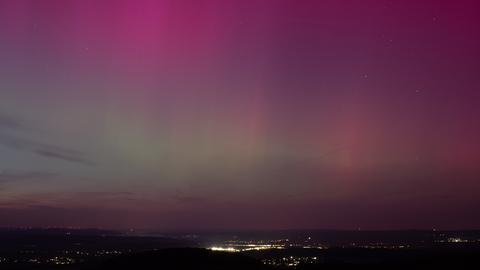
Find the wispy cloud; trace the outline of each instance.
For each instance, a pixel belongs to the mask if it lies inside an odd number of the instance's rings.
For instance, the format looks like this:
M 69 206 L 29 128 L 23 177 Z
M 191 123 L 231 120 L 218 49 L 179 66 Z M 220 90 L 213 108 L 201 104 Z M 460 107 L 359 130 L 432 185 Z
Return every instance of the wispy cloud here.
M 72 154 L 63 150 L 62 151 L 50 149 L 40 149 L 38 150 L 34 150 L 35 153 L 41 156 L 48 158 L 57 159 L 69 162 L 78 163 L 82 163 L 80 164 L 91 166 L 95 164 L 91 161 L 83 157 L 84 156 L 80 153 Z
M 76 163 L 84 165 L 91 166 L 95 164 L 93 161 L 88 159 L 82 152 L 75 150 L 31 139 L 26 138 L 23 131 L 28 130 L 22 121 L 5 114 L 0 114 L 0 145 L 16 150 L 29 152 L 38 156 L 45 158 L 60 160 L 72 163 Z

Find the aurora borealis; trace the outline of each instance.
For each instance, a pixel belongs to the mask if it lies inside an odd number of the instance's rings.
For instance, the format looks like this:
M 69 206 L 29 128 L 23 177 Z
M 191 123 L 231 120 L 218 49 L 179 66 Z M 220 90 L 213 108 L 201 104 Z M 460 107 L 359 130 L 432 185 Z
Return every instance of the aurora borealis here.
M 73 226 L 77 227 L 185 229 L 283 229 L 287 228 L 392 229 L 425 228 L 466 229 L 480 226 L 480 51 L 480 2 L 475 0 L 425 1 L 248 0 L 150 1 L 0 0 L 0 226 Z

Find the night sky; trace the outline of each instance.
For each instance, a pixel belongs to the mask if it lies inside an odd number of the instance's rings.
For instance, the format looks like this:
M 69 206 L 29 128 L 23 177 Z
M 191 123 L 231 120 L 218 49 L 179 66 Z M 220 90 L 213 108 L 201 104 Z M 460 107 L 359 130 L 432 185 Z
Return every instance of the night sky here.
M 476 0 L 425 0 L 421 1 L 351 0 L 294 0 L 130 1 L 0 0 L 0 226 L 65 226 L 115 228 L 147 228 L 163 230 L 326 228 L 335 229 L 463 229 L 480 227 L 480 2 Z

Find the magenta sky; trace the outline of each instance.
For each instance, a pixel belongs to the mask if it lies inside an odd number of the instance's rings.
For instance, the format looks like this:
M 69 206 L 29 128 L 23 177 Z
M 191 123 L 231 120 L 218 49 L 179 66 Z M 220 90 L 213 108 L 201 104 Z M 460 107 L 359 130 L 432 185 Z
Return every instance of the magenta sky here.
M 475 0 L 381 1 L 296 0 L 130 1 L 0 0 L 0 226 L 71 226 L 121 228 L 196 229 L 360 228 L 371 229 L 427 228 L 480 228 L 480 182 L 480 2 Z

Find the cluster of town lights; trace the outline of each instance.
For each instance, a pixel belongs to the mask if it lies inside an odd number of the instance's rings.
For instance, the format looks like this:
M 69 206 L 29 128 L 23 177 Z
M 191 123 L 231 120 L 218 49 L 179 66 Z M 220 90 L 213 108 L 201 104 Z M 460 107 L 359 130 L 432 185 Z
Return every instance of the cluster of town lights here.
M 263 245 L 247 244 L 249 245 L 237 246 L 233 247 L 229 246 L 226 247 L 214 246 L 207 249 L 214 251 L 233 252 L 239 252 L 246 251 L 259 250 L 278 249 L 284 249 L 284 246 L 274 245 Z

